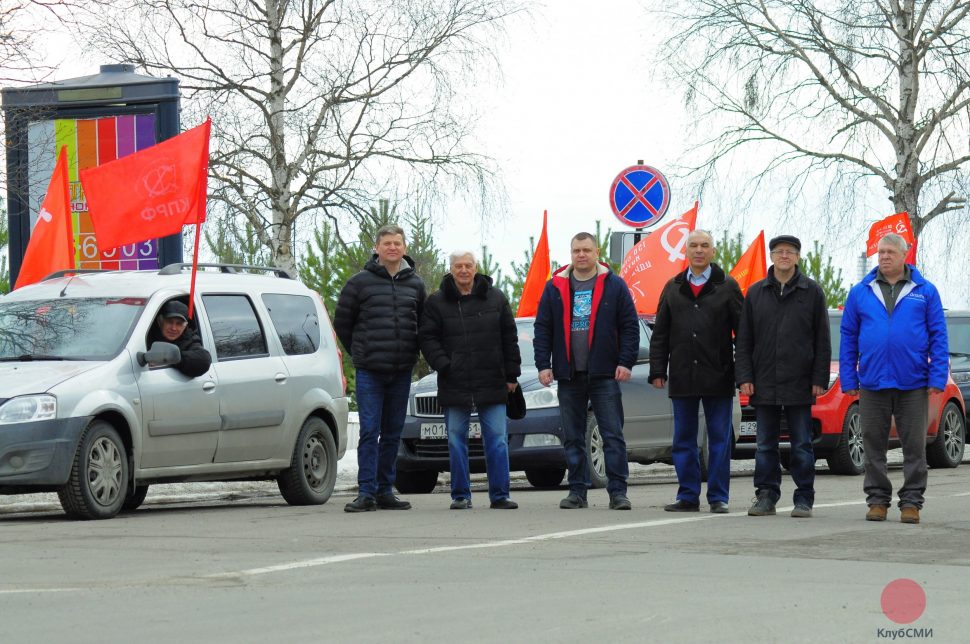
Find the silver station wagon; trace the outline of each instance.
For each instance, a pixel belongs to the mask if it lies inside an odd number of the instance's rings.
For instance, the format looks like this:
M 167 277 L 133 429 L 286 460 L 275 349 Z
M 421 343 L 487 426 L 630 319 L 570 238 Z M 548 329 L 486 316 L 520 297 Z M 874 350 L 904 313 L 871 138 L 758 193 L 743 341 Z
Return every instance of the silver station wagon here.
M 191 379 L 175 368 L 182 356 L 175 344 L 147 340 L 162 307 L 174 300 L 188 305 L 189 264 L 174 264 L 157 271 L 113 271 L 54 276 L 0 298 L 0 495 L 56 491 L 67 514 L 84 519 L 103 519 L 140 506 L 150 485 L 175 482 L 275 479 L 286 502 L 299 505 L 326 503 L 334 489 L 338 459 L 346 452 L 348 407 L 340 357 L 328 317 L 318 295 L 280 270 L 228 265 L 203 265 L 198 272 L 193 320 L 188 321 L 213 359 L 207 372 Z

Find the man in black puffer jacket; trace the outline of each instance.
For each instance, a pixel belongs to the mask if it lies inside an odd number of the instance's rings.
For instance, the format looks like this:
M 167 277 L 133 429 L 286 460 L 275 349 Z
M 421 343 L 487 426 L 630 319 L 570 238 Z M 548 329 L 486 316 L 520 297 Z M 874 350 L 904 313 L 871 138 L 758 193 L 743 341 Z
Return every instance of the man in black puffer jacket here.
M 439 402 L 444 409 L 449 442 L 452 501 L 451 509 L 471 509 L 471 498 L 468 459 L 468 441 L 470 416 L 474 408 L 479 417 L 484 446 L 489 486 L 490 507 L 494 509 L 514 509 L 518 507 L 509 497 L 509 470 L 506 407 L 509 392 L 516 388 L 521 362 L 514 317 L 503 293 L 492 286 L 492 278 L 476 273 L 476 257 L 469 251 L 456 251 L 450 255 L 451 272 L 443 278 L 440 290 L 429 297 L 420 326 L 421 348 L 429 364 L 437 373 Z
M 395 497 L 393 489 L 397 454 L 405 418 L 412 374 L 418 355 L 418 326 L 426 296 L 424 283 L 415 272 L 413 260 L 406 255 L 404 230 L 390 224 L 379 229 L 376 238 L 375 254 L 362 271 L 351 278 L 340 292 L 334 318 L 334 327 L 339 339 L 352 358 L 356 373 L 356 398 L 359 412 L 360 432 L 358 447 L 358 497 L 344 507 L 347 512 L 360 512 L 381 509 L 410 509 L 410 504 Z
M 190 378 L 194 378 L 204 375 L 209 369 L 211 365 L 211 354 L 204 348 L 198 333 L 188 322 L 188 308 L 182 301 L 172 300 L 163 305 L 154 325 L 148 334 L 147 343 L 149 348 L 156 342 L 168 342 L 178 347 L 180 351 L 180 361 L 172 366 L 183 374 Z

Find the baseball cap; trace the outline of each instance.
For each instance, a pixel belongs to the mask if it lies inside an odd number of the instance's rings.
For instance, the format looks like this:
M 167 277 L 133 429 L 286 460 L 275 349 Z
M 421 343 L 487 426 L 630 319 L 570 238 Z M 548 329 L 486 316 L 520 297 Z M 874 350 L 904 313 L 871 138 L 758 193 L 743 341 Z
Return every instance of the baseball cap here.
M 188 322 L 188 309 L 186 305 L 180 301 L 176 300 L 173 300 L 168 302 L 162 307 L 161 312 L 162 317 L 167 319 L 170 318 L 179 317 Z

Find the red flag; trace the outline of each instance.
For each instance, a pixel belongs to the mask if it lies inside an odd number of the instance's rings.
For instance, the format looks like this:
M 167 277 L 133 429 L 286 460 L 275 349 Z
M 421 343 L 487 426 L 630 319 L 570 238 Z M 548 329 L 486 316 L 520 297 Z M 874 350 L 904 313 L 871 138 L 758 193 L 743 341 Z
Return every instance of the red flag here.
M 914 238 L 909 249 L 906 257 L 904 261 L 908 264 L 914 265 L 915 267 L 916 261 L 917 250 L 918 240 Z
M 536 315 L 540 299 L 545 286 L 551 275 L 551 268 L 549 248 L 547 233 L 547 211 L 544 211 L 542 231 L 534 252 L 520 299 L 516 317 L 530 317 Z
M 52 175 L 47 192 L 39 211 L 37 221 L 31 234 L 14 289 L 37 282 L 53 272 L 75 268 L 75 256 L 71 223 L 70 198 L 66 147 L 62 147 Z
M 630 288 L 638 313 L 643 314 L 655 314 L 657 310 L 661 291 L 668 280 L 679 272 L 686 270 L 688 262 L 686 254 L 687 239 L 691 231 L 695 229 L 698 206 L 696 201 L 694 206 L 681 216 L 649 234 L 629 251 L 622 264 L 620 275 Z
M 730 274 L 738 283 L 743 295 L 746 295 L 748 289 L 751 285 L 767 276 L 767 270 L 764 237 L 763 229 L 757 237 L 739 259 Z
M 915 261 L 915 238 L 913 234 L 911 223 L 907 212 L 901 212 L 885 218 L 873 224 L 870 229 L 867 247 L 867 256 L 871 256 L 877 253 L 879 239 L 889 233 L 894 233 L 900 235 L 910 245 L 913 258 Z M 909 256 L 907 256 L 907 262 L 909 262 Z
M 80 176 L 99 248 L 104 250 L 178 233 L 184 224 L 196 224 L 205 221 L 209 138 L 211 119 L 207 119 L 204 124 L 146 149 L 105 164 L 80 171 Z

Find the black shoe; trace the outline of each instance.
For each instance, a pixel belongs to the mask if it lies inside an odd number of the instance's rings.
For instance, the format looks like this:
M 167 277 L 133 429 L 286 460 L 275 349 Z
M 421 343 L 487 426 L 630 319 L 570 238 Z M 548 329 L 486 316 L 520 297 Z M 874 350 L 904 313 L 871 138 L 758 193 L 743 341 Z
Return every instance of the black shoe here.
M 400 500 L 392 494 L 385 494 L 376 496 L 376 504 L 379 509 L 386 510 L 407 510 L 411 509 L 411 504 L 408 502 Z
M 515 502 L 507 498 L 491 502 L 489 507 L 492 509 L 518 509 L 518 504 Z
M 768 492 L 760 492 L 754 502 L 748 511 L 748 516 L 774 516 L 776 513 L 775 503 Z
M 450 506 L 450 510 L 455 510 L 472 509 L 472 503 L 470 499 L 460 498 L 453 501 Z
M 377 508 L 377 503 L 374 498 L 367 496 L 358 496 L 354 501 L 345 505 L 345 512 L 362 512 L 375 511 Z
M 588 506 L 587 500 L 574 494 L 570 494 L 560 502 L 560 509 L 574 509 L 587 508 Z
M 632 504 L 626 495 L 622 494 L 616 494 L 610 498 L 609 508 L 613 510 L 632 510 Z
M 695 512 L 699 511 L 699 503 L 690 503 L 680 499 L 671 504 L 664 506 L 664 510 L 668 512 Z
M 714 502 L 710 504 L 710 513 L 725 514 L 729 513 L 729 508 L 727 503 L 723 502 Z

